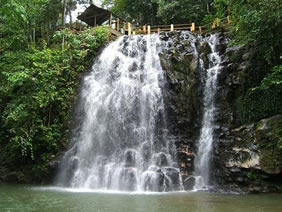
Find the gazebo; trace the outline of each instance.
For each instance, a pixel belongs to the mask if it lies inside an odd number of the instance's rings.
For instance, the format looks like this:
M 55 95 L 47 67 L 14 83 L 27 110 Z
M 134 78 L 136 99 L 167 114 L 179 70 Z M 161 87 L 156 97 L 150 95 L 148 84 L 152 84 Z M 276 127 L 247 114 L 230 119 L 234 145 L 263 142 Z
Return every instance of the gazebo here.
M 117 28 L 119 28 L 119 20 L 120 20 L 118 16 L 114 15 L 111 11 L 98 7 L 93 4 L 91 4 L 84 12 L 77 17 L 80 20 L 86 23 L 90 26 L 96 27 L 101 25 L 107 21 L 110 26 L 112 26 L 113 23 L 116 23 Z

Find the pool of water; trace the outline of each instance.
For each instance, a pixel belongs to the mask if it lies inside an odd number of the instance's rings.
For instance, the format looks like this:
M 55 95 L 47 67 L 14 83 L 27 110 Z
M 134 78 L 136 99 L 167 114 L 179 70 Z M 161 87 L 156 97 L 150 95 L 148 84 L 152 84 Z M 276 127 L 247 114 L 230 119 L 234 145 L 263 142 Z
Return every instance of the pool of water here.
M 241 195 L 217 194 L 198 192 L 158 193 L 135 193 L 93 192 L 86 190 L 76 190 L 53 187 L 41 187 L 10 185 L 0 185 L 0 211 L 36 211 L 40 212 L 49 211 L 59 212 L 70 211 L 74 211 L 78 212 L 82 211 L 105 212 L 103 211 L 116 212 L 129 212 L 133 211 L 140 212 L 187 212 L 199 211 L 208 212 L 245 212 L 282 212 L 282 194 Z

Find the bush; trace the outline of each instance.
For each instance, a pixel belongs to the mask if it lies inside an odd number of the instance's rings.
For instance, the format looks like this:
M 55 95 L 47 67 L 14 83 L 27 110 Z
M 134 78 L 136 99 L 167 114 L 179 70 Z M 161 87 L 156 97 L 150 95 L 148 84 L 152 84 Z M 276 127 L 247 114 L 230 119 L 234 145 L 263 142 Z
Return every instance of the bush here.
M 244 117 L 249 121 L 258 121 L 261 119 L 269 117 L 282 112 L 282 103 L 281 99 L 282 93 L 282 66 L 277 66 L 273 68 L 271 73 L 266 76 L 258 87 L 253 88 L 249 89 L 245 96 L 243 100 L 243 105 Z
M 30 47 L 19 51 L 5 51 L 0 56 L 0 110 L 1 114 L 0 121 L 0 154 L 8 161 L 15 165 L 19 166 L 29 164 L 36 164 L 43 169 L 45 164 L 56 154 L 59 148 L 66 141 L 68 134 L 68 122 L 71 117 L 71 108 L 74 97 L 76 96 L 80 80 L 79 77 L 84 70 L 89 66 L 99 47 L 107 41 L 108 30 L 102 27 L 84 31 L 79 34 L 75 34 L 68 30 L 63 30 L 56 33 L 53 37 L 51 47 L 37 48 L 31 45 Z M 64 37 L 64 44 L 61 43 Z

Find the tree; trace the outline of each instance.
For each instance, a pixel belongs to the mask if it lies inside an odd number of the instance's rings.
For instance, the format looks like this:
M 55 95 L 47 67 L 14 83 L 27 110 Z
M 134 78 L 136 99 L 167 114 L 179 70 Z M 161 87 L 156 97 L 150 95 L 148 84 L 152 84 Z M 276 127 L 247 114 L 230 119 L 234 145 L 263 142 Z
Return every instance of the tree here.
M 197 0 L 144 0 L 103 0 L 103 6 L 111 8 L 112 11 L 118 15 L 126 19 L 137 23 L 144 24 L 156 24 L 161 23 L 165 24 L 178 23 L 197 22 L 201 22 L 206 13 L 209 11 L 209 6 L 212 0 L 205 0 L 201 1 Z
M 231 10 L 232 19 L 233 19 L 235 39 L 237 43 L 244 44 L 251 43 L 255 44 L 268 63 L 273 65 L 277 65 L 282 62 L 280 57 L 282 50 L 282 7 L 281 0 L 215 0 L 214 6 L 215 6 L 217 12 L 216 16 L 223 16 L 223 13 L 229 9 Z
M 157 3 L 156 3 L 151 0 L 141 0 L 143 1 L 137 0 L 105 0 L 102 5 L 105 7 L 109 7 L 113 12 L 122 18 L 138 24 L 155 24 L 160 22 L 159 18 L 157 16 L 157 11 L 158 7 Z
M 160 19 L 165 23 L 169 24 L 170 23 L 178 23 L 195 22 L 200 23 L 205 15 L 209 12 L 209 4 L 213 1 L 209 0 L 201 0 L 203 1 L 195 0 L 183 0 L 179 1 L 179 0 L 174 1 L 168 0 L 154 0 L 152 1 L 158 4 L 158 10 L 157 14 Z
M 1 3 L 0 12 L 0 47 L 2 50 L 16 50 L 20 48 L 26 47 L 28 43 L 28 38 L 29 30 L 27 26 L 28 24 L 28 17 L 26 9 L 22 5 L 17 2 L 13 0 L 1 0 L 0 5 Z

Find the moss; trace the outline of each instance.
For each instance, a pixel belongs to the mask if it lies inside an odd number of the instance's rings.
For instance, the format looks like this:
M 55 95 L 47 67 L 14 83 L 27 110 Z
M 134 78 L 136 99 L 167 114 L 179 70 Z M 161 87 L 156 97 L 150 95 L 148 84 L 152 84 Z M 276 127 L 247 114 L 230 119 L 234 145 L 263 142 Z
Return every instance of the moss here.
M 250 180 L 257 181 L 262 181 L 262 177 L 257 173 L 253 170 L 251 170 L 251 171 L 246 173 L 246 175 Z
M 242 62 L 242 57 L 244 53 L 246 50 L 245 48 L 242 48 L 240 49 L 230 56 L 230 60 L 234 63 L 238 63 Z
M 246 120 L 244 109 L 243 101 L 243 97 L 241 96 L 239 96 L 235 101 L 236 108 L 238 109 L 240 117 L 240 119 L 244 121 L 245 120 Z
M 267 173 L 271 173 L 276 174 L 282 172 L 282 150 L 281 146 L 282 132 L 281 127 L 282 129 L 282 116 L 278 115 L 273 117 L 269 119 L 263 120 L 258 123 L 256 127 L 256 133 L 255 131 L 256 138 L 260 152 L 261 156 L 260 162 L 262 169 L 266 171 Z
M 282 94 L 282 90 L 280 85 L 276 86 L 272 86 L 268 88 L 263 88 L 257 87 L 259 88 L 250 89 L 243 98 L 243 105 L 242 116 L 246 120 L 250 122 L 257 121 L 261 120 L 261 119 L 273 116 L 273 115 L 281 113 L 282 103 L 281 98 Z

